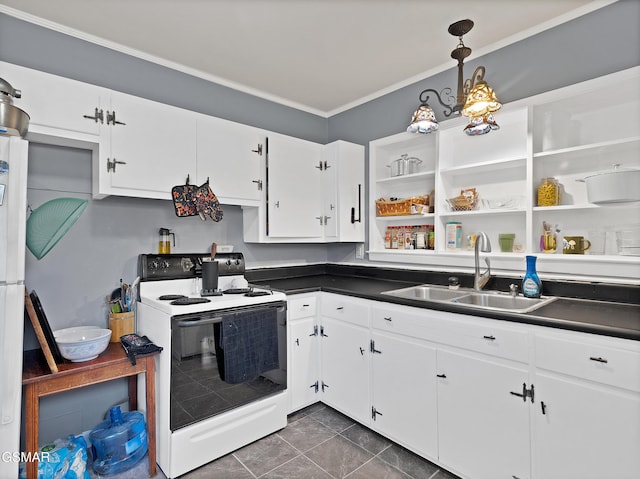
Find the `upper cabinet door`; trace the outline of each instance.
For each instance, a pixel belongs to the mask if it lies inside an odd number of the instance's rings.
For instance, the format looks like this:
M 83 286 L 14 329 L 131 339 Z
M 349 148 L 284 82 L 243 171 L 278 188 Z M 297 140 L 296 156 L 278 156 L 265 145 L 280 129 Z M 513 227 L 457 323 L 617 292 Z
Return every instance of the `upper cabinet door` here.
M 26 138 L 31 140 L 35 134 L 44 134 L 67 138 L 78 138 L 83 134 L 98 135 L 103 124 L 101 98 L 108 95 L 108 91 L 96 86 L 7 63 L 0 62 L 0 76 L 14 88 L 21 91 L 22 97 L 14 100 L 14 105 L 23 110 L 30 116 L 29 132 L 32 134 Z
M 264 181 L 263 168 L 266 153 L 265 144 L 266 134 L 259 129 L 233 122 L 209 116 L 202 115 L 197 118 L 197 180 L 200 185 L 209 178 L 211 187 L 221 203 L 248 206 L 258 206 L 261 198 Z
M 110 148 L 101 148 L 100 173 L 109 175 L 110 194 L 167 199 L 171 199 L 172 186 L 184 184 L 188 176 L 194 181 L 196 172 L 196 115 L 185 110 L 132 96 L 113 92 L 110 107 L 105 109 L 105 121 L 110 133 Z
M 284 238 L 323 238 L 323 223 L 321 175 L 321 159 L 322 145 L 282 135 L 270 134 L 268 141 L 267 179 L 268 183 L 267 214 L 268 236 Z
M 364 242 L 364 174 L 364 146 L 339 140 L 325 146 L 323 166 L 325 230 L 325 239 L 329 241 L 352 242 Z

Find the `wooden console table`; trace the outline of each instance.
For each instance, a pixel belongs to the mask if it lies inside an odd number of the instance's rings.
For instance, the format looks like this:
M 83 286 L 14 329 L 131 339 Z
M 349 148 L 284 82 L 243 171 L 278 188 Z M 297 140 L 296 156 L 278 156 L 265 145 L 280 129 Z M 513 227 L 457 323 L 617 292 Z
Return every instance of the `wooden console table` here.
M 124 377 L 129 377 L 129 407 L 131 411 L 137 410 L 137 375 L 145 372 L 146 396 L 146 414 L 148 441 L 149 477 L 156 476 L 156 426 L 155 403 L 155 373 L 154 354 L 136 357 L 137 361 L 136 366 L 132 365 L 119 342 L 109 344 L 108 348 L 97 358 L 91 361 L 76 363 L 66 362 L 58 365 L 59 372 L 55 373 L 51 372 L 40 350 L 25 351 L 22 382 L 24 387 L 26 414 L 25 420 L 26 428 L 26 452 L 34 453 L 38 451 L 39 409 L 39 401 L 41 397 Z M 37 461 L 27 462 L 27 479 L 37 479 Z

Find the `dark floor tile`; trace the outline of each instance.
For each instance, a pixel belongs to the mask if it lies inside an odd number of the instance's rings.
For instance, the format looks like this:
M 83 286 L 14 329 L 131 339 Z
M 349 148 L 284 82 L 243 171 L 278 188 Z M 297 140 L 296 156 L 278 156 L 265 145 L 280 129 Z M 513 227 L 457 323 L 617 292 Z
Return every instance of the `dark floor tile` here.
M 180 479 L 254 479 L 254 476 L 232 455 L 228 455 L 205 465 L 180 477 Z
M 328 407 L 324 408 L 310 414 L 311 417 L 334 431 L 339 433 L 351 426 L 355 424 L 355 421 L 333 409 Z
M 341 432 L 341 435 L 347 438 L 374 455 L 378 454 L 387 447 L 389 447 L 392 443 L 391 441 L 369 429 L 357 423 Z
M 299 455 L 299 452 L 276 434 L 273 434 L 240 449 L 232 454 L 248 469 L 256 476 L 260 476 L 272 470 Z
M 373 459 L 364 464 L 346 477 L 346 479 L 411 479 L 411 477 L 397 469 L 377 458 L 373 458 Z
M 273 470 L 260 478 L 263 479 L 334 479 L 327 472 L 323 470 L 306 457 L 301 455 Z
M 432 463 L 395 444 L 386 449 L 377 456 L 378 457 L 394 467 L 402 471 L 415 479 L 428 479 L 437 472 L 439 468 Z
M 324 470 L 337 478 L 343 478 L 373 457 L 371 454 L 340 435 L 336 436 L 308 451 L 305 455 Z
M 333 437 L 336 433 L 317 421 L 307 416 L 299 420 L 289 424 L 277 434 L 300 451 L 305 452 L 312 448 Z

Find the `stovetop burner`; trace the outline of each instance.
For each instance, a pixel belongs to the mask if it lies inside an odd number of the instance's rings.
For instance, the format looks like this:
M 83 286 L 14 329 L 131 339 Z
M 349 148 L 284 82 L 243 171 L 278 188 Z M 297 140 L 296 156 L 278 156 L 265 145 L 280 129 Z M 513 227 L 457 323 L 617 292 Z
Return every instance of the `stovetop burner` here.
M 272 294 L 272 292 L 266 291 L 257 291 L 253 290 L 251 291 L 246 293 L 245 296 L 250 297 L 266 296 Z
M 163 295 L 158 298 L 158 300 L 163 300 L 170 301 L 185 298 L 187 298 L 187 296 L 179 294 L 166 294 L 168 295 Z
M 224 292 L 218 289 L 212 290 L 214 289 L 202 289 L 201 292 L 201 296 L 205 297 L 206 296 L 222 296 Z
M 176 299 L 169 304 L 173 305 L 190 305 L 210 302 L 210 300 L 206 298 L 195 298 L 184 297 Z
M 252 292 L 252 288 L 231 288 L 223 291 L 224 294 L 243 294 Z

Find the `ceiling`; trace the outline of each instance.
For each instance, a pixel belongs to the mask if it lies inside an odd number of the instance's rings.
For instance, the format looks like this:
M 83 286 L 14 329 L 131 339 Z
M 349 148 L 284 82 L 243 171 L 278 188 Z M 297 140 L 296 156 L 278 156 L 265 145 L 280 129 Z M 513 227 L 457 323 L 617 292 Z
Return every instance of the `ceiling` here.
M 473 49 L 473 58 L 613 2 L 611 0 L 0 0 L 0 11 L 60 31 L 271 100 L 324 116 L 331 115 L 454 66 L 455 62 L 449 56 L 459 40 L 447 33 L 448 26 L 455 21 L 470 17 L 475 23 L 473 30 L 464 37 L 465 44 Z

